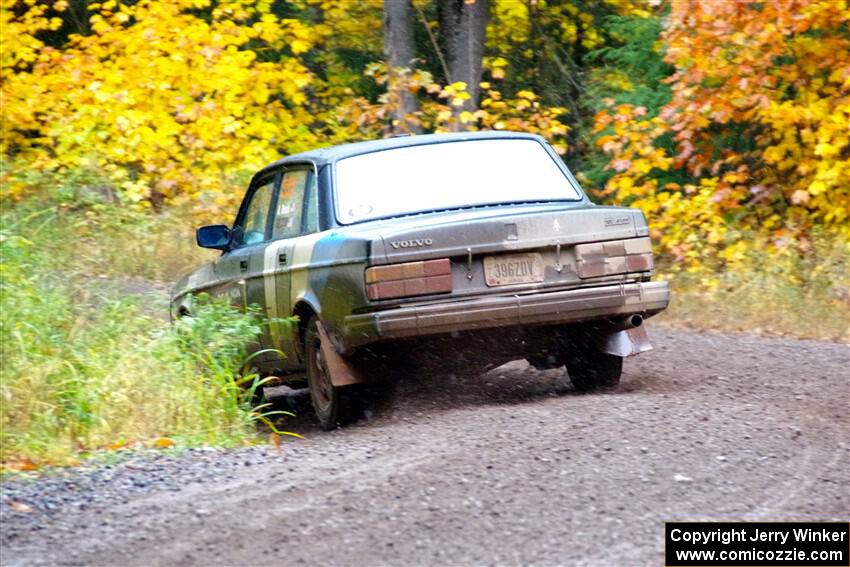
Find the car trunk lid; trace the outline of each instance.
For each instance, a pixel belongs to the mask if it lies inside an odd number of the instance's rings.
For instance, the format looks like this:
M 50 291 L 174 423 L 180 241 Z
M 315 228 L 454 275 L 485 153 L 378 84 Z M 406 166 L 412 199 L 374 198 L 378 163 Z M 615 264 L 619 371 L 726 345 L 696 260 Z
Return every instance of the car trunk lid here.
M 377 230 L 381 237 L 373 239 L 370 263 L 374 266 L 389 265 L 407 265 L 411 268 L 425 270 L 431 265 L 419 266 L 413 264 L 447 258 L 451 260 L 451 296 L 456 297 L 505 292 L 518 293 L 549 288 L 595 285 L 603 282 L 632 280 L 652 268 L 647 226 L 641 210 L 583 204 L 570 207 L 552 207 L 528 206 L 519 211 L 514 207 L 488 211 L 474 210 L 400 219 L 384 223 Z M 438 282 L 427 279 L 407 281 L 404 287 L 395 279 L 372 290 L 375 299 L 397 297 L 398 291 L 390 293 L 390 289 L 420 290 L 407 296 L 433 295 L 433 288 L 446 292 L 447 286 L 431 287 Z
M 481 215 L 481 211 L 458 212 L 438 217 L 430 215 L 388 224 L 379 230 L 382 242 L 374 242 L 371 259 L 373 264 L 397 263 L 434 258 L 462 256 L 470 252 L 474 255 L 535 249 L 560 245 L 565 248 L 578 244 L 639 237 L 648 234 L 642 213 L 634 209 L 585 205 L 578 207 L 546 211 L 518 212 L 493 211 L 488 215 Z

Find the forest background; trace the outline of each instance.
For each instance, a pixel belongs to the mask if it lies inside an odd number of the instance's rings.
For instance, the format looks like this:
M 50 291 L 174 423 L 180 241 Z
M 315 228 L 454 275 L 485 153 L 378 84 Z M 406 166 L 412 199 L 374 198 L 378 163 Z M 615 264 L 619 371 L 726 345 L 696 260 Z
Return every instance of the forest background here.
M 245 344 L 261 323 L 212 307 L 193 329 L 171 330 L 161 320 L 168 281 L 210 256 L 192 245 L 192 228 L 207 221 L 230 221 L 252 172 L 281 156 L 316 147 L 399 134 L 488 129 L 537 132 L 550 140 L 596 202 L 642 207 L 649 219 L 662 277 L 671 280 L 675 297 L 666 324 L 840 340 L 848 339 L 848 237 L 850 233 L 850 8 L 846 0 L 113 0 L 0 0 L 2 136 L 0 140 L 0 238 L 3 364 L 0 373 L 0 457 L 6 468 L 30 468 L 44 462 L 72 462 L 86 452 L 144 444 L 159 446 L 242 442 L 262 415 L 247 408 L 237 387 Z M 212 375 L 220 379 L 214 395 L 200 385 Z

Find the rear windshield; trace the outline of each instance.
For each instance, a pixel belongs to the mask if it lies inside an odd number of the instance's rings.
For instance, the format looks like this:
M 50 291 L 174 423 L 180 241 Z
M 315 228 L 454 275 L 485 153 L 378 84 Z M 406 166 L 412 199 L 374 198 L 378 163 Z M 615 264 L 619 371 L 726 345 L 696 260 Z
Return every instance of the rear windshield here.
M 528 139 L 494 139 L 451 142 L 399 148 L 348 157 L 337 162 L 335 174 L 337 218 L 340 223 L 347 224 L 378 218 L 426 211 L 505 203 L 581 199 L 581 194 L 577 186 L 563 171 L 540 142 Z

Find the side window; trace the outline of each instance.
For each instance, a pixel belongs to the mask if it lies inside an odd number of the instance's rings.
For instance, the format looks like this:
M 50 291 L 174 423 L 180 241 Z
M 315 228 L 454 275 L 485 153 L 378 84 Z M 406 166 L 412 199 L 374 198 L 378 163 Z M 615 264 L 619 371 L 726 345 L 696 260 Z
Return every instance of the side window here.
M 273 177 L 255 190 L 245 211 L 240 228 L 235 236 L 237 246 L 244 246 L 263 242 L 265 239 L 265 235 L 271 201 L 273 195 L 274 181 Z
M 302 215 L 306 185 L 309 177 L 309 170 L 290 170 L 285 172 L 280 187 L 280 193 L 278 198 L 273 228 L 272 238 L 276 239 L 301 235 Z
M 310 175 L 310 180 L 306 196 L 307 201 L 305 211 L 306 218 L 304 223 L 305 227 L 305 233 L 311 233 L 319 231 L 317 184 L 318 180 L 316 175 Z

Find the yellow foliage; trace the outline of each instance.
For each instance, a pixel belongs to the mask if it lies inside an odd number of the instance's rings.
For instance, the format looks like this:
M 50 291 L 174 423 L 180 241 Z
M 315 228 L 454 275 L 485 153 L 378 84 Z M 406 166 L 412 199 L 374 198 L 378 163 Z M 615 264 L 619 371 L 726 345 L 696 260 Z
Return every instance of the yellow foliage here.
M 513 0 L 492 0 L 491 5 L 491 15 L 487 30 L 488 43 L 499 46 L 508 44 L 526 42 L 531 32 L 528 7 L 526 3 Z
M 8 160 L 1 196 L 22 199 L 40 188 L 21 180 L 29 171 L 46 172 L 56 177 L 83 169 L 116 189 L 124 202 L 138 205 L 189 204 L 211 217 L 233 212 L 249 175 L 277 157 L 317 146 L 387 135 L 397 98 L 386 92 L 375 103 L 358 96 L 352 87 L 363 78 L 352 74 L 339 54 L 347 50 L 381 53 L 382 3 L 377 0 L 296 0 L 290 8 L 303 14 L 301 19 L 279 17 L 272 9 L 272 0 L 140 0 L 134 4 L 111 1 L 88 3 L 89 35 L 71 35 L 60 48 L 46 46 L 38 37 L 62 24 L 55 16 L 64 3 L 44 4 L 20 0 L 0 0 L 0 21 L 3 25 L 2 136 L 0 151 Z M 558 119 L 566 110 L 541 104 L 538 96 L 526 88 L 507 101 L 490 83 L 483 83 L 481 109 L 472 112 L 466 105 L 471 95 L 464 83 L 441 85 L 424 69 L 395 69 L 402 86 L 422 99 L 421 110 L 408 121 L 426 131 L 490 128 L 523 130 L 543 133 L 565 153 L 567 126 Z M 511 37 L 522 38 L 520 22 L 529 11 L 520 3 L 500 2 L 494 8 L 502 18 L 512 18 Z M 484 61 L 493 79 L 505 76 L 508 60 L 499 56 Z M 388 74 L 383 64 L 372 64 L 365 72 L 383 86 Z M 305 64 L 306 60 L 325 66 L 317 78 Z
M 90 5 L 92 35 L 71 37 L 63 50 L 46 47 L 31 39 L 34 34 L 55 25 L 43 17 L 44 8 L 17 1 L 3 3 L 4 48 L 11 28 L 17 36 L 4 52 L 3 67 L 29 65 L 27 69 L 4 75 L 0 90 L 3 100 L 2 151 L 30 168 L 60 172 L 80 167 L 95 170 L 117 185 L 128 199 L 139 204 L 188 201 L 230 211 L 244 188 L 245 176 L 285 152 L 296 152 L 317 143 L 306 127 L 311 117 L 304 109 L 311 74 L 294 55 L 310 47 L 313 31 L 297 20 L 279 19 L 270 12 L 270 2 L 220 1 L 208 21 L 192 12 L 209 4 L 198 0 L 142 1 L 132 5 L 109 2 Z M 292 52 L 275 63 L 261 61 L 249 45 Z
M 500 91 L 494 88 L 492 83 L 483 82 L 479 85 L 482 90 L 479 108 L 474 112 L 458 109 L 469 96 L 466 83 L 458 82 L 443 86 L 436 82 L 430 73 L 423 71 L 404 74 L 404 87 L 411 92 L 420 95 L 420 110 L 405 119 L 409 122 L 419 124 L 425 131 L 444 132 L 459 130 L 505 130 L 530 132 L 540 134 L 549 140 L 560 154 L 565 154 L 567 150 L 566 138 L 570 127 L 560 120 L 567 112 L 566 108 L 541 104 L 536 94 L 529 90 L 520 90 L 513 98 L 505 99 Z M 376 105 L 357 97 L 337 110 L 338 114 L 336 136 L 348 140 L 367 139 L 390 133 L 385 118 L 398 102 L 388 94 L 383 94 Z M 383 65 L 373 65 L 366 71 L 379 84 L 386 84 L 387 76 Z

